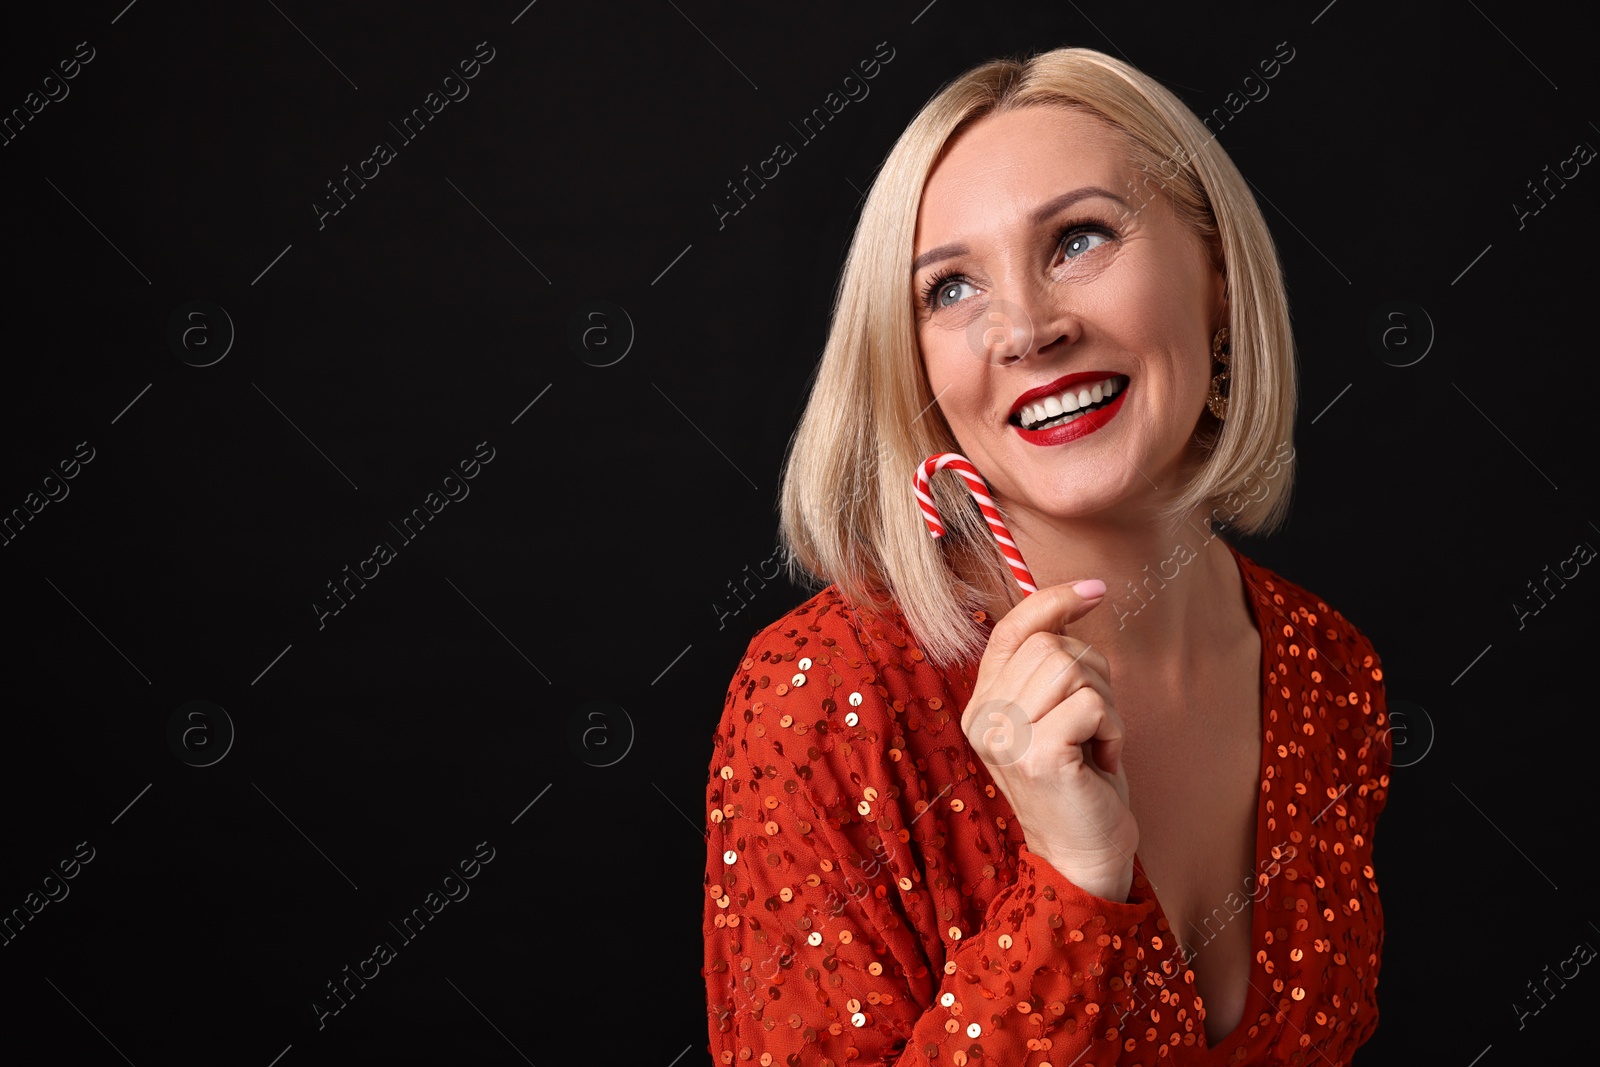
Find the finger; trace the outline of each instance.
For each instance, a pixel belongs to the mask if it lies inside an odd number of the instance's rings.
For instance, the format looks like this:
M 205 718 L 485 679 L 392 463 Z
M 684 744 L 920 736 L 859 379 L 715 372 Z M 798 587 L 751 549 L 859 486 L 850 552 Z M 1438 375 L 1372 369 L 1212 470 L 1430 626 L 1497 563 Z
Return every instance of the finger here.
M 983 669 L 1002 670 L 1029 637 L 1038 632 L 1061 634 L 1067 625 L 1085 615 L 1103 601 L 1106 590 L 1104 582 L 1097 579 L 1088 579 L 1046 587 L 1025 598 L 998 621 L 991 632 L 980 673 Z
M 1081 656 L 1088 666 L 1109 682 L 1111 673 L 1110 664 L 1103 653 L 1090 644 L 1072 636 L 1041 631 L 1030 636 L 1014 654 L 1008 664 L 1007 673 L 1026 677 L 1032 675 L 1040 662 L 1056 656 L 1064 649 L 1074 660 Z
M 1002 668 L 995 668 L 987 681 L 975 681 L 974 692 L 1045 693 L 1057 687 L 1036 684 L 1043 679 L 1051 679 L 1052 672 L 1042 671 L 1042 665 L 1054 662 L 1056 674 L 1072 669 L 1080 657 L 1084 668 L 1097 674 L 1102 681 L 1109 683 L 1110 666 L 1104 655 L 1098 650 L 1076 638 L 1042 632 L 1036 632 L 1028 637 Z M 1065 696 L 1069 690 L 1062 689 L 1060 694 L 1047 698 L 1042 706 L 1036 702 L 1030 705 L 1033 720 Z M 979 702 L 973 700 L 963 711 L 962 728 L 967 729 L 972 711 L 978 707 Z M 1103 686 L 1102 691 L 1109 697 L 1109 688 Z M 980 669 L 979 678 L 984 678 Z
M 1104 655 L 1092 647 L 1069 638 L 1057 638 L 1053 648 L 1039 659 L 1020 691 L 1031 720 L 1035 722 L 1082 688 L 1092 689 L 1106 704 L 1113 701 L 1111 686 L 1102 669 L 1109 671 Z
M 1112 776 L 1119 774 L 1124 741 L 1124 723 L 1114 706 L 1091 689 L 1051 708 L 1033 727 L 1032 743 L 1064 750 L 1070 745 L 1080 748 L 1090 766 Z
M 1110 775 L 1119 775 L 1121 768 L 1121 759 L 1125 738 L 1125 732 L 1121 718 L 1113 706 L 1108 706 L 1107 712 L 1088 747 L 1090 756 L 1096 765 Z

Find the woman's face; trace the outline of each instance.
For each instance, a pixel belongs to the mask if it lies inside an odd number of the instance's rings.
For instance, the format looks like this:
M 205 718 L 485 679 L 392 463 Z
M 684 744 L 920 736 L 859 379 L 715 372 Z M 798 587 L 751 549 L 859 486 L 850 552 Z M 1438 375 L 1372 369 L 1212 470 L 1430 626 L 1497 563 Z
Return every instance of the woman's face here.
M 1019 511 L 1062 517 L 1145 515 L 1149 498 L 1181 489 L 1213 372 L 1212 336 L 1225 321 L 1223 276 L 1211 266 L 1198 238 L 1178 220 L 1157 184 L 1136 185 L 1127 146 L 1117 131 L 1085 112 L 1050 106 L 1034 106 L 981 119 L 952 143 L 926 183 L 917 219 L 913 289 L 918 341 L 932 391 L 960 446 L 1015 516 Z

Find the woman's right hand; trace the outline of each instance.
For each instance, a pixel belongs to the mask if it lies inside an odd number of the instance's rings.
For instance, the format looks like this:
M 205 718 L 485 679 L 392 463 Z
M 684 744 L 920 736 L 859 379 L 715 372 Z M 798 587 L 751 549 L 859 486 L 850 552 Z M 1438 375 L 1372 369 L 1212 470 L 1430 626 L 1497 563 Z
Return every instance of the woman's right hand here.
M 973 696 L 962 715 L 962 730 L 1015 812 L 1030 850 L 1087 892 L 1119 903 L 1127 900 L 1139 834 L 1121 761 L 1124 726 L 1113 705 L 1109 663 L 1099 651 L 1062 632 L 1066 625 L 1086 615 L 1104 599 L 1105 585 L 1097 579 L 1043 588 L 1028 596 L 995 624 L 979 666 Z

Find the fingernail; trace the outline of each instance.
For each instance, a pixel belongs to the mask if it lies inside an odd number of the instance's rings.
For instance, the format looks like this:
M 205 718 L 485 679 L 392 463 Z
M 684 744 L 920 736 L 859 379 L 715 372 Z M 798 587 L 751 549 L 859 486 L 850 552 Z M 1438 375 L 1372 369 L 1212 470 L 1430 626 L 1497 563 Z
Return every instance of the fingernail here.
M 1075 583 L 1072 587 L 1073 591 L 1085 600 L 1092 600 L 1104 596 L 1107 590 L 1105 583 L 1098 579 L 1087 579 Z

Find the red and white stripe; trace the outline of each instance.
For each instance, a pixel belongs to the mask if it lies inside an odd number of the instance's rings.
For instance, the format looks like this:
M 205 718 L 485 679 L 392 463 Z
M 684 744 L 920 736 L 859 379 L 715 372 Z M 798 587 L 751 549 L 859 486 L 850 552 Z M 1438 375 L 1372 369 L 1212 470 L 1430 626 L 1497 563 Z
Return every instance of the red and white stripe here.
M 932 537 L 939 538 L 946 532 L 930 490 L 930 476 L 937 471 L 947 468 L 962 477 L 979 506 L 1001 551 L 1008 563 L 1015 579 L 1026 595 L 1036 592 L 1037 588 L 1018 548 L 1008 531 L 984 480 L 970 461 L 957 453 L 948 452 L 930 456 L 915 472 L 915 493 Z

